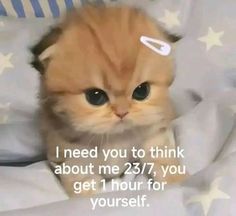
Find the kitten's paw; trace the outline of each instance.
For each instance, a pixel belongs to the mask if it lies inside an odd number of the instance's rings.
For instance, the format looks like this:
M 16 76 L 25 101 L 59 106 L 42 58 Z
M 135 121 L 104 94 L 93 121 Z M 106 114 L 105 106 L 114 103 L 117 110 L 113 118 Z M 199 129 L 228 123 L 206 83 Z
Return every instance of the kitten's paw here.
M 86 176 L 83 177 L 74 175 L 73 176 L 69 175 L 70 176 L 61 176 L 61 181 L 64 188 L 66 192 L 70 197 L 81 196 L 92 196 L 100 192 L 101 192 L 101 182 L 102 178 L 100 175 Z
M 86 185 L 90 185 L 91 186 L 88 190 L 86 189 L 81 190 L 81 192 L 77 194 L 84 196 L 92 196 L 97 194 L 101 192 L 101 183 L 102 177 L 99 175 L 94 175 L 93 177 L 90 177 L 83 179 L 82 182 L 80 182 L 85 184 L 86 181 Z

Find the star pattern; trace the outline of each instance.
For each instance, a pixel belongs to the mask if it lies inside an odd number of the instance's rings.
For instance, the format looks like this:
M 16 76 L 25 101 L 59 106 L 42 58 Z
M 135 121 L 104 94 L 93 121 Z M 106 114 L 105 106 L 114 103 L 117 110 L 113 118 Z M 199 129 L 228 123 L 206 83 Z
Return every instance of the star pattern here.
M 7 104 L 0 104 L 0 114 L 2 113 L 4 114 L 0 115 L 0 120 L 0 124 L 4 124 L 7 123 L 8 119 L 8 115 L 7 112 L 9 111 L 10 107 L 10 103 L 5 103 Z
M 178 11 L 176 11 L 172 12 L 174 11 L 165 10 L 165 12 L 164 16 L 159 19 L 159 21 L 165 24 L 168 29 L 171 29 L 172 28 L 180 25 L 179 16 L 180 12 Z
M 236 105 L 234 105 L 230 106 L 230 107 L 234 114 L 235 113 L 236 115 Z
M 209 188 L 209 190 L 201 192 L 201 193 L 194 196 L 190 198 L 187 202 L 187 204 L 198 203 L 200 203 L 202 207 L 204 214 L 204 216 L 207 216 L 214 200 L 223 199 L 230 199 L 230 196 L 219 189 L 220 182 L 222 178 L 220 177 L 218 177 L 212 182 Z
M 223 45 L 221 41 L 221 37 L 224 35 L 224 31 L 218 32 L 214 31 L 211 26 L 210 28 L 209 26 L 208 31 L 208 32 L 205 36 L 198 38 L 198 40 L 206 44 L 206 50 L 209 51 L 212 47 L 217 46 L 221 46 Z
M 232 116 L 236 115 L 236 105 L 233 105 L 229 106 L 229 107 L 232 112 Z
M 1 53 L 0 54 L 0 75 L 3 73 L 6 68 L 12 68 L 14 67 L 12 63 L 11 62 L 11 58 L 13 54 L 11 53 L 10 53 L 6 55 L 5 55 Z

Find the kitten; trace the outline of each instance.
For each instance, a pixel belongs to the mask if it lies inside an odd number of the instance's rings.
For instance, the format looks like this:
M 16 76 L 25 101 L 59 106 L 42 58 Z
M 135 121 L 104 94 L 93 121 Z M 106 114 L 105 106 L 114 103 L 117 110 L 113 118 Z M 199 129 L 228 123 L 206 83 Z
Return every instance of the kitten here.
M 147 150 L 152 146 L 167 146 L 174 148 L 170 143 L 168 132 L 169 127 L 174 114 L 168 92 L 168 88 L 173 79 L 173 61 L 171 56 L 162 56 L 152 51 L 140 42 L 140 37 L 144 35 L 164 41 L 168 41 L 169 37 L 160 29 L 154 21 L 138 9 L 126 7 L 99 7 L 87 6 L 72 13 L 60 24 L 51 30 L 32 50 L 34 57 L 32 64 L 41 74 L 41 111 L 42 133 L 46 143 L 48 160 L 52 163 L 57 164 L 64 162 L 69 165 L 94 163 L 95 167 L 100 164 L 118 165 L 121 169 L 119 175 L 123 173 L 124 163 L 134 160 L 130 157 L 125 159 L 115 159 L 104 162 L 101 158 L 95 159 L 74 159 L 56 158 L 55 150 L 57 145 L 62 149 L 68 148 L 73 149 L 90 148 L 96 146 L 100 148 L 113 148 L 120 149 L 124 148 L 130 150 L 134 146 Z M 85 181 L 93 179 L 99 182 L 101 178 L 113 178 L 117 176 L 105 175 L 81 176 L 72 174 L 60 176 L 61 181 L 69 195 L 74 195 L 73 185 L 74 181 Z M 178 164 L 178 159 L 153 159 L 148 155 L 140 162 L 154 162 L 154 168 L 159 172 L 160 165 Z M 174 175 L 168 175 L 164 180 L 171 182 L 179 181 L 183 176 Z M 156 180 L 163 180 L 162 175 L 152 176 Z

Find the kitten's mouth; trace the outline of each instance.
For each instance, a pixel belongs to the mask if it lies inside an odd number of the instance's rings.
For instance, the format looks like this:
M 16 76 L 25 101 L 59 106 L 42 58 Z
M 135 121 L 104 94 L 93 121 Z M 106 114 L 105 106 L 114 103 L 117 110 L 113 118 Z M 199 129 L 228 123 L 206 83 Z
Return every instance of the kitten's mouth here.
M 116 125 L 127 125 L 129 121 L 126 119 L 122 119 L 118 120 L 115 124 Z
M 116 132 L 118 133 L 123 132 L 127 130 L 131 129 L 132 125 L 130 121 L 126 119 L 122 119 L 114 123 L 113 128 L 113 130 L 112 131 L 116 133 Z

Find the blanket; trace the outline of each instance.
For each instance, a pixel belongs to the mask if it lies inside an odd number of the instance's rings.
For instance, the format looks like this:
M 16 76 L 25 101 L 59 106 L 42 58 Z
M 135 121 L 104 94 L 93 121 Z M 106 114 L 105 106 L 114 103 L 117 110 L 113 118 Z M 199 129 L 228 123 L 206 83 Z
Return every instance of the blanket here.
M 46 161 L 37 162 L 29 166 L 19 167 L 4 166 L 0 167 L 0 216 L 45 216 L 54 215 L 61 216 L 68 215 L 72 216 L 77 215 L 101 216 L 108 215 L 135 215 L 192 216 L 218 216 L 227 215 L 232 216 L 236 215 L 236 171 L 236 123 L 235 119 L 236 109 L 236 57 L 235 53 L 236 47 L 236 21 L 235 16 L 236 2 L 232 0 L 223 1 L 217 0 L 179 1 L 163 1 L 153 0 L 148 3 L 144 1 L 130 1 L 130 4 L 138 3 L 170 32 L 181 35 L 182 39 L 176 44 L 175 51 L 176 67 L 175 80 L 170 89 L 171 95 L 179 115 L 177 119 L 173 122 L 176 144 L 185 150 L 185 156 L 182 161 L 190 175 L 184 183 L 168 186 L 163 192 L 148 191 L 144 188 L 138 191 L 117 191 L 102 193 L 95 197 L 107 199 L 123 197 L 129 198 L 146 195 L 148 206 L 144 207 L 97 207 L 94 211 L 92 208 L 91 199 L 87 197 L 79 197 L 72 199 L 68 199 L 57 179 L 51 171 Z M 141 179 L 146 180 L 143 176 L 125 176 L 118 181 L 135 182 Z M 0 64 L 0 72 L 4 70 Z M 156 10 L 154 6 L 158 5 Z

